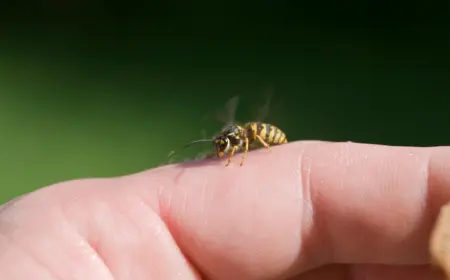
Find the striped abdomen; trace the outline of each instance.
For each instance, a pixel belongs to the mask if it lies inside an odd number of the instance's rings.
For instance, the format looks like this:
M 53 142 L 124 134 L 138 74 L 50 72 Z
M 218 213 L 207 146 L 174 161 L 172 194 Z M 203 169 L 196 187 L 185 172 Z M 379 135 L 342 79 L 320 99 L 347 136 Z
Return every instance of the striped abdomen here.
M 273 125 L 259 122 L 247 123 L 246 128 L 247 134 L 252 143 L 256 139 L 256 135 L 259 135 L 266 143 L 270 145 L 274 145 L 283 144 L 288 142 L 285 134 L 282 130 L 277 127 Z

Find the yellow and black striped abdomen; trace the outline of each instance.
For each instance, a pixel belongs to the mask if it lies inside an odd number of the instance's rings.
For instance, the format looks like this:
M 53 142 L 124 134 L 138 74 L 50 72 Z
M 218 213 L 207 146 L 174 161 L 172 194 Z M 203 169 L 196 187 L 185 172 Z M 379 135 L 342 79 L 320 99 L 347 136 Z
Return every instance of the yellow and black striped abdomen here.
M 288 142 L 285 134 L 282 130 L 275 126 L 270 124 L 258 122 L 253 122 L 246 125 L 247 134 L 251 141 L 256 140 L 256 135 L 259 135 L 266 143 L 270 145 L 274 145 L 283 144 Z

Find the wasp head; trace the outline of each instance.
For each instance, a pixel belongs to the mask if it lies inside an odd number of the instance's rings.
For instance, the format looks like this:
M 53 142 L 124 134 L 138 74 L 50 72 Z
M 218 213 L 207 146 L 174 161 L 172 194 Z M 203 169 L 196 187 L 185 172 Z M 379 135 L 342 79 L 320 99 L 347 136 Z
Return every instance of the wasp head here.
M 230 146 L 230 141 L 227 136 L 222 135 L 218 135 L 220 136 L 215 137 L 213 141 L 215 148 L 217 156 L 218 157 L 220 158 L 229 150 Z

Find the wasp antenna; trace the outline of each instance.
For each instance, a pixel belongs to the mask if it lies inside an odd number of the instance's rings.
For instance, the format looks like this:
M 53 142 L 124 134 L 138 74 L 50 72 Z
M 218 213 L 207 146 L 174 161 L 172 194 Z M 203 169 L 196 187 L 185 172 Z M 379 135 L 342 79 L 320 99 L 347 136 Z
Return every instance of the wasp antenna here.
M 195 140 L 191 142 L 186 144 L 185 146 L 184 144 L 184 148 L 191 146 L 191 145 L 203 142 L 211 142 L 211 139 L 198 139 L 200 140 Z

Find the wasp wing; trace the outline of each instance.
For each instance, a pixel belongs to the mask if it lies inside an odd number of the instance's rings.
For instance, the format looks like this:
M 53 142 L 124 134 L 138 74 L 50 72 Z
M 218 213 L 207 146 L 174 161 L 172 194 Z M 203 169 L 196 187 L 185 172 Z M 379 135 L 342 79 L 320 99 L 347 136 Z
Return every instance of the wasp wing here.
M 207 136 L 206 129 L 201 129 L 202 139 L 212 138 L 213 135 L 217 135 L 222 130 L 226 127 L 234 123 L 235 121 L 237 108 L 239 104 L 239 96 L 234 96 L 228 100 L 222 108 L 212 113 L 206 114 L 203 119 L 211 118 L 214 114 L 214 120 L 221 123 L 221 128 L 212 135 Z M 211 158 L 216 156 L 216 154 L 210 151 L 202 151 L 196 155 L 194 159 L 200 159 Z
M 226 102 L 224 108 L 216 112 L 216 119 L 222 123 L 224 128 L 225 127 L 235 123 L 236 119 L 236 116 L 237 108 L 239 104 L 239 96 L 234 96 Z
M 275 89 L 273 85 L 267 86 L 262 94 L 264 102 L 263 104 L 260 104 L 251 110 L 252 112 L 252 121 L 258 121 L 272 124 L 277 126 L 278 124 L 283 123 L 284 107 L 282 100 L 278 99 L 274 103 L 274 95 Z
M 269 114 L 271 110 L 271 106 L 274 90 L 274 89 L 273 85 L 269 85 L 266 89 L 261 95 L 263 96 L 264 103 L 255 108 L 253 108 L 252 113 L 252 120 L 257 121 L 263 122 L 267 120 L 269 116 Z
M 281 100 L 274 101 L 273 99 L 275 90 L 274 86 L 271 84 L 266 87 L 261 96 L 263 96 L 264 103 L 258 105 L 252 109 L 252 120 L 260 122 L 268 123 L 274 125 L 278 127 L 283 121 L 283 105 Z M 252 142 L 252 149 L 263 147 L 258 141 Z

